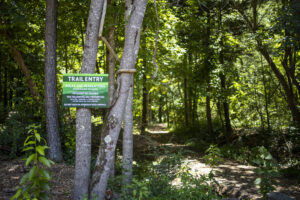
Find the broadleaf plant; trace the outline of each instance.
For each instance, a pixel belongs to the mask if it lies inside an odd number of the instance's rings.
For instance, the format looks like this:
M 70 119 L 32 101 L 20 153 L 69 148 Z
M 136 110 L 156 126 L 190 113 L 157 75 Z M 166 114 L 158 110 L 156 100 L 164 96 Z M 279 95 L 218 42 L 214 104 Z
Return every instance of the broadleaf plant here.
M 49 199 L 49 193 L 50 189 L 49 182 L 51 178 L 50 173 L 46 169 L 42 168 L 43 164 L 46 167 L 51 167 L 54 162 L 45 157 L 45 150 L 49 148 L 47 144 L 45 139 L 41 137 L 37 130 L 38 126 L 34 125 L 28 126 L 29 132 L 28 130 L 28 135 L 24 143 L 24 147 L 23 151 L 30 152 L 30 153 L 26 159 L 25 166 L 31 165 L 32 166 L 28 173 L 25 174 L 21 179 L 15 195 L 10 200 L 21 200 L 25 199 L 40 200 L 45 200 Z

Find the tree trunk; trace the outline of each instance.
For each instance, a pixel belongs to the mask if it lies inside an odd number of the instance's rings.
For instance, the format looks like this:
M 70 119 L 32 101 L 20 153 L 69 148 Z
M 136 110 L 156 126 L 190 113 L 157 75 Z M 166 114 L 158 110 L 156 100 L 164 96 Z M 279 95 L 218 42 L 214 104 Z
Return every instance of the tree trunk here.
M 122 180 L 122 187 L 124 187 L 129 184 L 131 183 L 132 175 L 133 150 L 133 110 L 132 112 L 133 104 L 133 96 L 134 92 L 133 79 L 133 75 L 130 79 L 130 85 L 128 97 L 127 99 L 125 111 L 123 125 L 124 125 L 123 140 L 123 146 L 122 150 L 123 154 L 123 162 L 122 175 L 123 173 Z M 133 1 L 131 0 L 126 0 L 125 4 L 125 34 L 128 30 L 128 22 L 130 18 L 130 15 L 132 11 Z
M 188 93 L 187 89 L 188 91 L 187 87 L 189 86 L 187 86 L 188 82 L 187 84 L 188 81 L 186 77 L 184 79 L 184 101 L 185 117 L 185 126 L 188 127 L 189 125 L 189 115 L 188 100 Z
M 267 91 L 266 81 L 264 69 L 262 69 L 263 82 L 264 92 L 264 98 L 265 102 L 264 106 L 265 106 L 266 115 L 267 127 L 269 133 L 271 129 L 270 121 L 269 106 L 269 104 L 270 100 L 269 95 Z
M 104 125 L 104 131 L 101 133 L 105 136 L 101 143 L 98 154 L 94 171 L 92 176 L 91 189 L 90 194 L 96 194 L 99 200 L 103 200 L 105 195 L 107 183 L 112 162 L 115 154 L 115 150 L 121 127 L 121 123 L 123 118 L 126 105 L 132 80 L 133 74 L 129 73 L 122 73 L 117 77 L 118 88 L 120 88 L 116 90 L 115 102 L 109 111 L 109 113 Z M 125 35 L 125 41 L 122 58 L 120 66 L 120 70 L 129 69 L 134 69 L 139 48 L 140 41 L 141 27 L 143 20 L 147 4 L 147 0 L 134 1 L 134 2 L 129 22 L 128 28 Z
M 115 84 L 114 79 L 115 81 L 115 61 L 116 61 L 112 53 L 110 53 L 107 49 L 107 62 L 109 77 L 109 105 L 111 105 L 113 101 L 113 96 Z M 108 37 L 108 41 L 113 50 L 115 50 L 115 28 L 114 26 L 109 29 Z
M 107 53 L 106 59 L 108 60 L 106 62 L 108 70 L 107 68 L 107 70 L 109 74 L 109 105 L 112 105 L 113 101 L 113 96 L 115 84 L 114 79 L 115 81 L 115 70 L 116 60 L 112 53 L 110 52 L 109 52 L 108 48 L 105 49 L 107 49 L 106 53 Z M 113 50 L 115 51 L 116 47 L 115 40 L 115 26 L 111 26 L 108 33 L 108 42 Z M 111 174 L 109 174 L 113 177 L 115 174 L 115 165 L 113 163 L 111 170 Z M 107 110 L 105 110 L 103 119 L 105 118 Z M 115 163 L 115 161 L 112 162 Z
M 226 89 L 226 81 L 225 76 L 222 72 L 220 73 L 221 87 L 222 93 L 224 114 L 225 124 L 225 130 L 226 136 L 228 143 L 230 140 L 230 138 L 232 133 L 232 129 L 230 120 L 229 111 L 229 106 L 227 98 Z
M 168 129 L 170 126 L 170 115 L 169 106 L 167 93 L 165 97 L 166 111 L 167 125 Z
M 133 116 L 132 112 L 133 102 L 133 77 L 131 77 L 132 81 L 131 79 L 132 84 L 130 85 L 129 94 L 127 99 L 125 112 L 124 117 L 124 122 L 123 143 L 123 162 L 122 175 L 123 173 L 122 180 L 122 186 L 124 187 L 129 184 L 131 183 L 132 177 L 132 172 L 133 152 Z
M 91 110 L 86 108 L 77 108 L 76 117 L 76 154 L 75 173 L 74 196 L 74 200 L 82 200 L 86 194 L 88 196 L 88 190 L 90 175 L 91 149 Z M 81 73 L 94 73 L 96 64 L 98 45 L 98 37 L 100 21 L 101 13 L 103 6 L 103 0 L 92 0 L 90 5 L 90 9 L 89 14 L 85 39 L 86 39 L 84 48 L 83 63 L 82 61 Z
M 2 89 L 2 74 L 4 73 L 1 73 L 0 76 L 0 107 L 3 102 L 3 101 L 2 94 L 3 96 Z M 2 66 L 1 62 L 2 60 L 0 60 L 0 71 L 3 72 Z M 1 59 L 1 56 L 0 58 Z
M 60 163 L 63 159 L 62 155 L 60 138 L 59 131 L 58 109 L 57 102 L 57 91 L 56 64 L 57 66 L 56 57 L 56 39 L 57 17 L 57 10 L 58 4 L 57 0 L 47 0 L 46 5 L 46 18 L 45 41 L 45 100 L 46 120 L 47 134 L 48 144 L 50 148 L 48 152 L 49 158 Z
M 4 93 L 3 91 L 4 95 L 3 93 L 4 108 L 6 109 L 6 108 L 8 104 L 7 91 L 7 87 L 8 79 L 7 81 L 8 77 L 7 72 L 7 67 L 4 67 Z
M 12 45 L 12 50 L 15 61 L 19 64 L 18 65 L 24 74 L 27 81 L 30 92 L 33 98 L 37 103 L 39 105 L 41 105 L 41 98 L 38 92 L 37 93 L 37 88 L 35 83 L 34 82 L 31 77 L 30 71 L 29 70 L 25 64 L 25 63 L 20 52 Z
M 141 130 L 141 134 L 143 135 L 145 134 L 145 130 L 147 125 L 147 120 L 148 112 L 147 114 L 148 106 L 148 93 L 146 84 L 147 81 L 146 76 L 144 71 L 143 78 L 143 83 L 142 98 L 143 98 L 142 101 L 142 119 Z
M 211 115 L 210 98 L 210 82 L 208 77 L 207 84 L 206 100 L 206 113 L 207 123 L 209 135 L 212 136 L 213 132 L 213 128 Z
M 293 94 L 285 80 L 284 76 L 282 74 L 273 61 L 265 47 L 263 47 L 262 42 L 258 40 L 257 39 L 258 48 L 260 52 L 264 57 L 268 63 L 278 80 L 282 87 L 287 98 L 287 102 L 292 115 L 294 121 L 296 121 L 299 126 L 300 124 L 300 113 L 296 105 L 295 104 Z
M 162 118 L 163 106 L 163 98 L 161 95 L 159 98 L 159 106 L 158 115 L 159 123 L 162 123 L 163 122 Z

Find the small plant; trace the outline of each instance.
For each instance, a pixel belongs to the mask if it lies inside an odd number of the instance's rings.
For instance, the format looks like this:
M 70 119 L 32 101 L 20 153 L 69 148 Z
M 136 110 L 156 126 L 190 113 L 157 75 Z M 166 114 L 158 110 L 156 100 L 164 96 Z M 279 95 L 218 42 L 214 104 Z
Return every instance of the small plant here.
M 206 154 L 203 158 L 208 165 L 212 166 L 216 166 L 222 163 L 223 161 L 224 163 L 224 158 L 223 160 L 221 151 L 216 145 L 212 144 L 206 151 L 207 155 Z
M 32 166 L 29 172 L 24 175 L 20 181 L 16 194 L 10 200 L 21 200 L 25 199 L 38 200 L 44 200 L 49 199 L 48 193 L 50 190 L 49 182 L 51 178 L 50 173 L 46 170 L 41 167 L 43 165 L 49 168 L 54 162 L 50 160 L 45 157 L 45 150 L 49 148 L 46 144 L 46 140 L 41 137 L 37 130 L 38 126 L 34 125 L 28 126 L 29 130 L 28 132 L 29 136 L 26 139 L 24 143 L 24 147 L 23 151 L 32 152 L 26 159 L 26 166 L 31 164 Z M 44 145 L 40 144 L 44 141 Z
M 255 180 L 254 184 L 259 188 L 259 192 L 263 195 L 263 199 L 267 199 L 266 198 L 267 193 L 272 191 L 274 189 L 272 181 L 272 178 L 278 176 L 277 165 L 275 161 L 272 156 L 265 147 L 262 146 L 257 148 L 259 153 L 254 161 L 259 167 L 254 170 L 254 172 L 260 177 Z

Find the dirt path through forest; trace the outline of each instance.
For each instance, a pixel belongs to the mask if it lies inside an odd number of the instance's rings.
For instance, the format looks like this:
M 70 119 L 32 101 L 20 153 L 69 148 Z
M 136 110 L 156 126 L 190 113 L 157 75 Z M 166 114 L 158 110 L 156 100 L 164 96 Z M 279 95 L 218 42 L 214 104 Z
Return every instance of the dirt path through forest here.
M 212 169 L 214 171 L 215 177 L 220 186 L 217 187 L 219 194 L 225 195 L 232 198 L 245 199 L 259 199 L 261 196 L 258 191 L 254 184 L 254 180 L 258 177 L 254 172 L 255 167 L 249 165 L 239 164 L 238 162 L 227 160 L 222 164 L 217 167 L 213 168 L 205 164 L 203 160 L 200 156 L 195 153 L 190 155 L 183 161 L 191 170 L 192 174 L 199 175 L 205 175 L 209 174 Z M 281 192 L 286 194 L 295 200 L 300 200 L 300 184 L 295 180 L 290 180 L 280 177 L 275 179 L 274 178 L 275 188 L 275 192 Z M 163 137 L 168 133 L 164 124 L 159 124 L 148 129 L 148 132 L 153 135 L 154 140 L 159 138 L 159 135 Z M 180 145 L 171 143 L 161 144 L 160 145 L 178 148 L 184 148 L 184 145 Z
M 217 189 L 221 194 L 225 194 L 229 197 L 235 197 L 241 199 L 258 199 L 260 196 L 257 189 L 252 182 L 257 178 L 253 170 L 256 167 L 245 165 L 243 165 L 236 162 L 227 160 L 224 164 L 222 164 L 215 168 L 212 168 L 205 164 L 201 158 L 197 153 L 192 153 L 182 161 L 189 166 L 193 174 L 198 175 L 208 174 L 212 170 L 214 170 L 216 175 L 215 178 L 221 184 Z M 0 200 L 8 200 L 15 192 L 15 186 L 19 183 L 20 179 L 29 169 L 24 167 L 24 161 L 20 160 L 12 160 L 8 161 L 0 161 Z M 51 169 L 52 174 L 51 187 L 51 200 L 67 200 L 71 199 L 71 192 L 73 187 L 74 167 L 70 165 L 62 164 L 55 164 Z M 135 155 L 140 154 L 136 152 L 142 152 L 146 149 L 154 145 L 156 146 L 151 148 L 164 147 L 172 148 L 176 151 L 181 148 L 185 148 L 185 146 L 181 144 L 171 143 L 170 141 L 171 133 L 170 135 L 166 129 L 164 124 L 149 128 L 148 130 L 150 138 L 135 135 L 135 143 L 134 148 Z M 283 178 L 279 178 L 275 180 L 277 184 L 276 187 L 276 191 L 286 193 L 295 200 L 300 200 L 300 185 L 294 180 L 288 180 Z

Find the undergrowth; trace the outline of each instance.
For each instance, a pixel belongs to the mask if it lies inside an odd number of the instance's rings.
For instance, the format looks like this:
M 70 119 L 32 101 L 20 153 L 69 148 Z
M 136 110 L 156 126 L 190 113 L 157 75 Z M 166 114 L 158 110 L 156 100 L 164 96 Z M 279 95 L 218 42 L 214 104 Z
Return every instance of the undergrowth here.
M 201 176 L 193 174 L 187 164 L 182 164 L 183 155 L 180 151 L 176 153 L 169 153 L 164 156 L 159 157 L 158 161 L 141 163 L 139 164 L 135 163 L 134 168 L 134 177 L 131 184 L 126 187 L 121 189 L 120 180 L 121 176 L 116 177 L 110 181 L 109 186 L 114 191 L 118 192 L 123 200 L 166 200 L 173 199 L 202 200 L 219 199 L 218 195 L 214 190 L 213 184 L 215 184 L 212 174 L 207 176 L 201 175 Z

